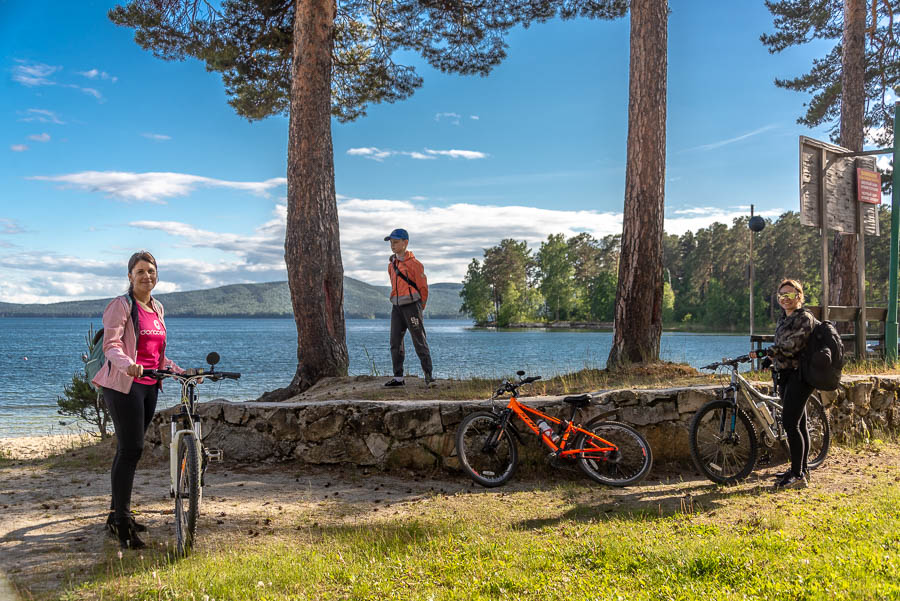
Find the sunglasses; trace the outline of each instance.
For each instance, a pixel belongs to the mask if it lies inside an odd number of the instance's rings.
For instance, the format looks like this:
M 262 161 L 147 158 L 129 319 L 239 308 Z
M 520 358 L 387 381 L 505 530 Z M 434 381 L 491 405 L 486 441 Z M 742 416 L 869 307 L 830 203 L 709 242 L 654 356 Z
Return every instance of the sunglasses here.
M 787 293 L 779 293 L 778 296 L 779 300 L 789 299 L 792 300 L 798 298 L 800 295 L 800 293 L 794 292 L 791 292 Z

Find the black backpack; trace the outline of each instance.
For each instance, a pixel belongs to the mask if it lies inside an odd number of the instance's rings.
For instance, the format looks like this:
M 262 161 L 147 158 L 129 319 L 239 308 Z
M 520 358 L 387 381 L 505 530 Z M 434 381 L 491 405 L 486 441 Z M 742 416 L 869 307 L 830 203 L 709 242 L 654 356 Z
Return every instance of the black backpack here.
M 833 322 L 829 321 L 820 322 L 816 319 L 816 324 L 809 337 L 806 347 L 800 357 L 800 370 L 801 376 L 806 383 L 819 390 L 828 391 L 836 390 L 840 384 L 841 372 L 844 360 L 843 353 L 843 345 L 840 335 L 837 331 Z

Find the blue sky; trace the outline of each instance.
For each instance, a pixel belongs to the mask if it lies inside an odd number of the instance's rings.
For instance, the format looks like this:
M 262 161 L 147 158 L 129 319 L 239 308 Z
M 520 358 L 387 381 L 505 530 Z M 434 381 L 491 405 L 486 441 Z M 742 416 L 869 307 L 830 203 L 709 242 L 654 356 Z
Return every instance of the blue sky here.
M 41 302 L 110 296 L 124 289 L 127 257 L 138 248 L 150 249 L 160 261 L 160 292 L 285 279 L 283 256 L 287 119 L 280 116 L 249 124 L 229 107 L 220 77 L 196 61 L 164 62 L 137 47 L 131 30 L 114 26 L 105 15 L 114 2 L 40 2 L 0 0 L 0 302 Z M 627 127 L 628 18 L 614 22 L 581 20 L 541 24 L 511 32 L 507 60 L 487 78 L 444 75 L 408 56 L 426 82 L 408 102 L 371 106 L 366 117 L 349 124 L 332 123 L 344 267 L 348 276 L 385 285 L 388 248 L 381 238 L 397 226 L 411 231 L 411 249 L 424 261 L 430 282 L 461 281 L 469 261 L 506 236 L 528 241 L 535 248 L 551 233 L 589 232 L 598 237 L 621 231 Z M 800 75 L 828 46 L 818 43 L 771 56 L 759 41 L 759 34 L 772 31 L 772 21 L 762 2 L 672 0 L 669 33 L 666 231 L 681 233 L 747 213 L 751 203 L 766 217 L 798 209 L 798 135 L 825 138 L 827 134 L 795 124 L 807 97 L 774 87 L 773 78 Z

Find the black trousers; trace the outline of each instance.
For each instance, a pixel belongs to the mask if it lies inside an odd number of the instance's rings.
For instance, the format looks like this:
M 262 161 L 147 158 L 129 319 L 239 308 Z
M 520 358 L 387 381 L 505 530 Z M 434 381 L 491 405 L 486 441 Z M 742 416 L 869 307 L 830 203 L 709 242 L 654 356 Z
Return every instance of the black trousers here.
M 779 393 L 783 403 L 782 421 L 787 436 L 791 458 L 791 471 L 798 476 L 806 470 L 810 444 L 810 439 L 806 414 L 806 401 L 814 389 L 801 379 L 799 370 L 789 369 L 779 371 L 778 383 Z
M 390 345 L 393 371 L 394 377 L 402 377 L 404 373 L 404 365 L 405 355 L 404 338 L 408 329 L 411 336 L 414 348 L 420 360 L 425 376 L 432 377 L 432 363 L 423 320 L 423 314 L 420 301 L 404 305 L 394 305 L 391 312 Z
M 107 388 L 103 388 L 103 398 L 114 424 L 117 442 L 117 447 L 111 470 L 112 508 L 117 522 L 122 522 L 129 516 L 134 477 L 137 465 L 142 455 L 145 435 L 155 413 L 159 387 L 155 384 L 145 384 L 133 383 L 130 393 L 126 394 Z

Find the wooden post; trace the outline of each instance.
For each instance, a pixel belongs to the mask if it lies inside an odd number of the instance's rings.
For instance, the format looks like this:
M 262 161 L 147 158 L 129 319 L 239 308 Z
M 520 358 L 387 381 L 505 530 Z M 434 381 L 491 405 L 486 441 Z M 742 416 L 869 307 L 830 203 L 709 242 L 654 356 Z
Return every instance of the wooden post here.
M 863 205 L 857 196 L 856 203 L 856 216 L 858 241 L 857 245 L 858 297 L 858 311 L 855 324 L 856 352 L 858 360 L 865 360 L 867 356 L 866 337 L 867 324 L 866 315 L 865 265 L 865 241 Z
M 820 148 L 820 168 L 818 174 L 817 190 L 820 222 L 821 244 L 822 300 L 821 299 L 822 313 L 821 321 L 828 320 L 829 292 L 829 267 L 828 262 L 829 258 L 828 249 L 826 208 L 825 191 L 826 152 L 825 148 Z
M 898 320 L 897 316 L 898 294 L 898 265 L 900 250 L 900 206 L 900 169 L 894 169 L 892 177 L 891 228 L 888 309 L 885 328 L 885 359 L 892 367 L 898 358 Z M 900 131 L 900 103 L 896 103 L 894 107 L 894 131 Z M 895 135 L 893 156 L 895 165 L 900 165 L 900 145 Z

